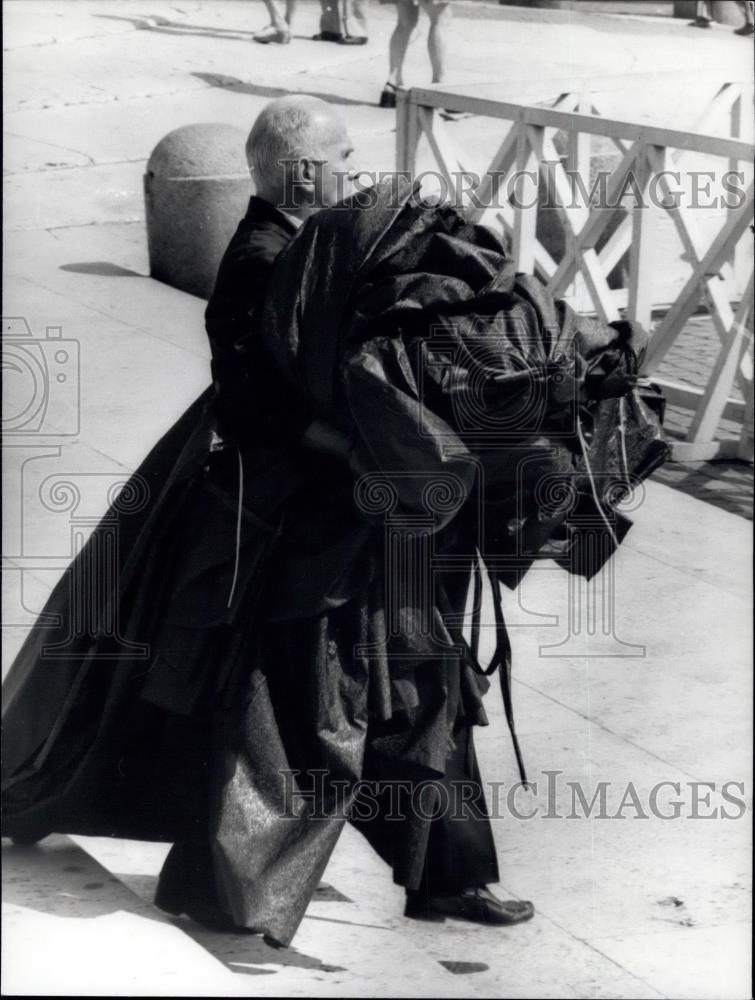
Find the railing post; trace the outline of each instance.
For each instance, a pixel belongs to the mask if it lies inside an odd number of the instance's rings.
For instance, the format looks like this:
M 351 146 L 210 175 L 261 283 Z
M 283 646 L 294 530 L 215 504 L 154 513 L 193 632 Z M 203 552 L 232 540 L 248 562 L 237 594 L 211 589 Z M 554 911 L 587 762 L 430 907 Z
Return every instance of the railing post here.
M 753 381 L 751 380 L 749 384 L 745 406 L 743 426 L 737 451 L 737 457 L 742 460 L 747 462 L 752 463 L 754 458 L 754 445 L 753 436 L 754 432 L 753 403 Z
M 747 265 L 744 255 L 744 247 L 741 241 L 733 249 L 729 262 L 731 267 L 734 290 L 735 294 L 741 292 Z M 740 87 L 736 92 L 736 96 L 731 104 L 729 112 L 729 133 L 732 138 L 740 138 L 742 129 L 742 106 L 744 89 Z M 730 158 L 728 162 L 728 169 L 730 173 L 735 173 L 739 170 L 740 162 L 737 158 Z
M 528 126 L 525 113 L 521 112 L 518 121 L 515 197 L 514 213 L 513 256 L 518 270 L 530 274 L 534 272 L 537 216 L 538 178 L 537 160 L 528 138 Z M 527 181 L 534 173 L 534 203 Z M 544 128 L 536 127 L 539 134 L 544 134 Z
M 702 402 L 695 412 L 688 434 L 687 441 L 710 441 L 714 439 L 738 369 L 747 332 L 747 324 L 752 305 L 753 287 L 753 277 L 751 276 L 743 297 L 722 345 L 707 383 Z
M 401 172 L 407 172 L 413 176 L 416 166 L 416 154 L 419 137 L 418 110 L 416 105 L 411 99 L 411 91 L 399 90 L 397 94 L 396 117 L 396 171 Z
M 655 272 L 653 221 L 648 197 L 651 169 L 646 148 L 644 144 L 639 151 L 635 169 L 635 192 L 640 201 L 632 209 L 632 239 L 630 247 L 628 303 L 628 317 L 641 324 L 649 331 L 652 309 L 652 285 Z M 665 163 L 665 148 L 654 146 L 660 161 Z

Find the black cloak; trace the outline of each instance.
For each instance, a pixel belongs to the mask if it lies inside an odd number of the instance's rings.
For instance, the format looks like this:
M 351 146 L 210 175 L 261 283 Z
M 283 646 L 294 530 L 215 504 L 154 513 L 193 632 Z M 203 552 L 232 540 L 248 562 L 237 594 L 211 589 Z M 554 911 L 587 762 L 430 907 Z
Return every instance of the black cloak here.
M 475 626 L 464 641 L 447 573 L 485 565 L 494 588 L 498 642 L 490 669 L 498 669 L 510 718 L 509 646 L 497 595 L 500 580 L 513 587 L 536 557 L 553 556 L 569 571 L 591 576 L 605 562 L 629 526 L 614 509 L 630 483 L 646 477 L 668 454 L 657 418 L 632 385 L 644 348 L 644 333 L 628 324 L 603 325 L 553 301 L 535 278 L 516 274 L 499 241 L 487 229 L 467 224 L 453 209 L 425 204 L 412 187 L 399 181 L 378 187 L 309 219 L 278 259 L 258 334 L 268 359 L 299 409 L 338 427 L 352 444 L 348 463 L 316 456 L 293 441 L 277 441 L 264 420 L 254 421 L 240 448 L 212 449 L 216 425 L 210 389 L 193 404 L 146 458 L 50 597 L 6 680 L 3 732 L 4 833 L 24 838 L 55 831 L 208 843 L 223 907 L 236 921 L 290 942 L 344 821 L 312 820 L 306 802 L 286 818 L 281 815 L 279 771 L 287 765 L 285 692 L 275 691 L 275 662 L 284 632 L 297 639 L 303 679 L 321 675 L 328 694 L 315 708 L 315 734 L 306 751 L 355 784 L 371 751 L 415 774 L 443 774 L 446 751 L 457 718 L 485 724 Z M 386 531 L 406 542 L 403 559 L 429 553 L 441 568 L 430 586 L 397 592 L 386 552 Z M 97 562 L 115 523 L 120 544 L 110 551 L 118 570 L 99 620 L 77 627 L 81 589 L 97 588 Z M 422 834 L 402 860 L 401 882 L 413 886 L 422 860 Z M 216 747 L 218 713 L 233 717 L 235 751 Z

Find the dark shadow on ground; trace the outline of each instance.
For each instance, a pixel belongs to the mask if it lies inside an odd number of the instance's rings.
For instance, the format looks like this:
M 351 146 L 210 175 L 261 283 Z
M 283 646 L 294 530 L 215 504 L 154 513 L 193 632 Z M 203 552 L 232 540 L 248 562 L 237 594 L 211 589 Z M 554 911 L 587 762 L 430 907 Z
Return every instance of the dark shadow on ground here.
M 235 39 L 246 42 L 251 40 L 253 35 L 265 28 L 264 22 L 255 27 L 248 30 L 233 28 L 225 29 L 217 26 L 199 25 L 178 21 L 173 21 L 159 15 L 146 15 L 136 16 L 105 14 L 94 14 L 98 18 L 130 22 L 138 30 L 145 30 L 162 34 L 184 36 L 199 36 L 224 39 Z M 292 34 L 292 40 L 315 41 L 311 35 L 302 35 Z
M 92 262 L 84 262 L 61 265 L 59 269 L 68 272 L 91 275 L 97 275 L 111 277 L 147 277 L 147 276 L 113 263 L 105 261 L 96 261 Z
M 741 461 L 709 462 L 669 462 L 654 473 L 652 479 L 679 490 L 698 499 L 748 519 L 753 518 L 753 469 L 748 463 Z
M 237 93 L 267 98 L 271 99 L 283 96 L 287 96 L 293 92 L 290 88 L 261 85 L 243 81 L 235 77 L 216 73 L 195 72 L 191 74 L 210 86 L 231 90 Z M 317 97 L 328 103 L 340 105 L 368 105 L 372 102 L 326 93 L 314 92 L 308 89 L 306 93 L 310 96 Z
M 120 911 L 130 912 L 140 917 L 165 922 L 158 910 L 153 911 L 119 881 L 66 837 L 52 836 L 34 846 L 18 846 L 3 839 L 2 852 L 4 901 L 53 916 L 74 919 L 89 919 Z
M 274 974 L 277 970 L 268 967 L 272 965 L 288 968 L 310 969 L 326 973 L 345 972 L 344 967 L 324 963 L 319 959 L 298 951 L 296 947 L 278 948 L 268 945 L 261 935 L 242 931 L 234 933 L 211 931 L 184 917 L 173 919 L 174 924 L 233 973 L 253 976 Z
M 453 974 L 459 975 L 466 974 L 472 974 L 489 970 L 489 966 L 485 963 L 479 962 L 455 961 L 444 961 L 442 960 L 438 963 Z
M 215 931 L 205 928 L 186 917 L 182 916 L 170 919 L 173 924 L 234 973 L 249 975 L 270 975 L 277 971 L 266 966 L 273 965 L 311 969 L 326 972 L 344 971 L 341 967 L 328 965 L 291 947 L 284 949 L 275 948 L 265 943 L 261 935 L 241 930 L 237 932 Z M 157 886 L 157 875 L 123 875 L 123 881 L 144 900 L 153 900 Z M 312 900 L 322 902 L 348 902 L 349 900 L 330 885 L 322 882 L 317 889 Z
M 242 931 L 235 933 L 211 931 L 185 917 L 170 918 L 145 901 L 153 897 L 157 876 L 138 876 L 139 895 L 118 878 L 102 867 L 83 850 L 65 836 L 54 835 L 33 846 L 18 846 L 3 838 L 2 850 L 4 901 L 49 915 L 74 919 L 91 919 L 120 911 L 175 926 L 235 973 L 249 975 L 274 975 L 277 970 L 271 966 L 311 969 L 326 973 L 346 971 L 343 967 L 327 964 L 292 947 L 281 949 L 266 944 L 261 935 Z M 315 897 L 324 900 L 346 899 L 330 886 L 322 882 Z
M 215 26 L 195 25 L 177 21 L 172 21 L 159 15 L 151 15 L 133 16 L 109 14 L 94 14 L 98 18 L 130 22 L 138 30 L 146 30 L 158 33 L 178 35 L 199 35 L 207 37 L 226 38 L 235 38 L 246 41 L 250 40 L 251 36 L 261 29 L 263 25 L 247 31 L 236 29 L 225 29 Z

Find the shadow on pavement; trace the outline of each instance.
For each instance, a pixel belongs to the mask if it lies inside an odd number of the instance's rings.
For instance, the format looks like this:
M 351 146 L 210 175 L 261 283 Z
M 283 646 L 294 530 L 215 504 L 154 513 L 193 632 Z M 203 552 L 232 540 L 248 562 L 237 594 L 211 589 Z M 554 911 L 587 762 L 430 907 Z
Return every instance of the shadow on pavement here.
M 234 973 L 246 975 L 271 975 L 285 967 L 308 969 L 326 973 L 345 972 L 343 967 L 325 963 L 294 948 L 279 949 L 266 944 L 260 935 L 240 931 L 236 933 L 210 931 L 186 917 L 169 918 L 144 900 L 153 897 L 157 876 L 138 876 L 138 896 L 134 876 L 121 880 L 99 865 L 75 844 L 62 837 L 55 836 L 32 846 L 18 846 L 4 839 L 2 849 L 4 902 L 52 916 L 73 919 L 91 919 L 118 912 L 126 912 L 178 928 Z M 330 895 L 328 886 L 322 884 L 319 898 L 337 900 L 341 894 Z
M 267 98 L 271 99 L 292 94 L 291 88 L 267 86 L 244 81 L 232 76 L 215 73 L 194 72 L 190 74 L 211 86 L 230 90 L 237 93 Z M 326 102 L 341 105 L 370 105 L 375 103 L 362 100 L 326 93 L 306 90 L 307 95 L 319 98 Z
M 105 261 L 96 261 L 92 262 L 83 262 L 60 265 L 60 270 L 68 272 L 90 275 L 95 275 L 111 277 L 148 277 L 148 276 L 113 263 Z
M 119 880 L 94 862 L 77 846 L 60 838 L 50 839 L 40 844 L 31 846 L 14 845 L 5 840 L 2 847 L 3 881 L 3 898 L 5 903 L 12 904 L 53 916 L 80 919 L 91 919 L 119 911 L 123 911 L 165 923 L 166 919 L 155 910 L 153 915 L 142 901 L 125 888 Z
M 326 973 L 346 972 L 344 967 L 328 964 L 315 957 L 302 953 L 294 947 L 276 948 L 266 944 L 261 935 L 241 931 L 237 933 L 219 932 L 206 929 L 185 917 L 178 917 L 171 922 L 206 951 L 223 964 L 233 973 L 252 976 L 274 974 L 282 968 L 294 968 L 314 970 Z
M 740 461 L 692 462 L 679 463 L 671 461 L 654 473 L 653 479 L 698 499 L 748 519 L 753 518 L 753 471 L 750 464 Z
M 170 20 L 158 15 L 146 15 L 136 16 L 105 14 L 94 14 L 96 18 L 129 22 L 138 30 L 147 30 L 162 34 L 183 35 L 196 35 L 208 37 L 227 38 L 236 38 L 247 42 L 259 28 L 251 29 L 247 31 L 240 29 L 225 29 L 214 26 L 195 25 Z
M 145 30 L 163 34 L 183 36 L 188 35 L 194 36 L 213 37 L 223 39 L 236 39 L 240 41 L 248 41 L 265 26 L 259 25 L 249 30 L 234 28 L 227 29 L 206 25 L 196 25 L 179 21 L 173 21 L 158 15 L 143 15 L 139 16 L 95 14 L 94 17 L 99 18 L 129 22 L 138 30 Z M 292 40 L 309 41 L 314 41 L 313 36 L 309 35 L 292 34 Z

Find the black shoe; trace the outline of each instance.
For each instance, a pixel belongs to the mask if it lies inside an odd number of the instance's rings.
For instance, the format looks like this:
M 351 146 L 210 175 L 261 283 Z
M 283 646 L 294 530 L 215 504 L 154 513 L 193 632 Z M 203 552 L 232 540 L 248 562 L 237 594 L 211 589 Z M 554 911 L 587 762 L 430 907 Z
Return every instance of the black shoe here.
M 25 823 L 13 818 L 4 817 L 4 823 L 1 832 L 3 838 L 9 838 L 15 846 L 26 847 L 35 845 L 53 833 L 53 828 L 39 823 Z
M 15 835 L 10 838 L 14 846 L 25 847 L 29 847 L 34 846 L 46 837 L 48 835 L 44 833 L 37 834 L 35 833 L 27 833 Z
M 705 17 L 701 17 L 697 16 L 693 21 L 688 23 L 688 26 L 707 29 L 711 27 L 711 19 Z
M 344 37 L 342 33 L 338 32 L 322 31 L 312 36 L 312 40 L 318 41 L 335 42 L 341 42 Z
M 368 39 L 366 36 L 358 36 L 344 35 L 338 39 L 338 44 L 345 45 L 363 45 L 367 43 Z
M 383 108 L 392 109 L 396 109 L 396 96 L 398 88 L 394 85 L 390 83 L 386 83 L 380 97 L 379 107 Z
M 486 887 L 481 888 L 467 889 L 456 895 L 427 897 L 420 893 L 408 891 L 404 915 L 414 919 L 438 922 L 442 922 L 448 917 L 465 920 L 477 923 L 496 925 L 511 925 L 530 920 L 534 914 L 534 908 L 531 902 L 520 900 L 500 900 Z
M 755 31 L 755 25 L 747 23 L 734 31 L 735 35 L 743 36 L 747 36 L 752 35 Z

